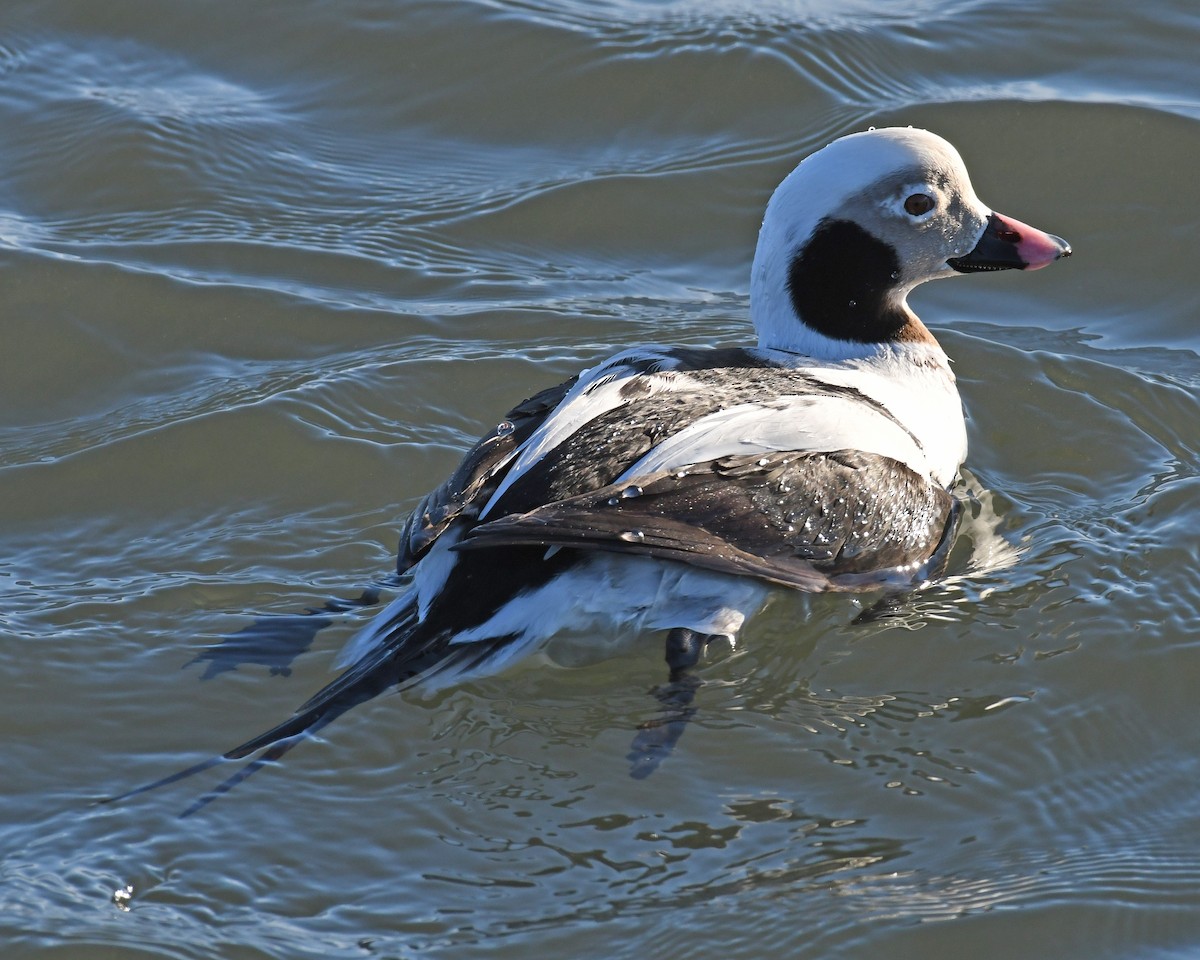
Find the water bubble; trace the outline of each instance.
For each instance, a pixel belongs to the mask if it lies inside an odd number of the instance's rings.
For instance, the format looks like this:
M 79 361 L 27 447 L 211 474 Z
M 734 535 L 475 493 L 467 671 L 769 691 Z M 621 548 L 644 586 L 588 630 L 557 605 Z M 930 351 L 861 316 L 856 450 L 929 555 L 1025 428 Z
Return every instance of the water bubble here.
M 644 490 L 638 485 L 630 485 L 621 491 L 621 497 L 626 499 L 640 497 Z
M 610 506 L 616 506 L 620 503 L 619 498 L 614 496 L 607 499 L 607 504 Z
M 134 889 L 132 885 L 128 884 L 114 891 L 112 895 L 112 900 L 115 906 L 120 910 L 124 912 L 129 912 L 130 908 L 129 904 L 134 893 Z
M 632 543 L 639 543 L 644 541 L 645 537 L 644 532 L 640 530 L 623 531 L 619 536 L 621 540 Z
M 497 436 L 507 436 L 513 433 L 515 429 L 514 425 L 511 421 L 503 420 L 496 427 L 496 432 Z
M 848 304 L 849 308 L 856 308 L 857 306 L 857 301 L 853 300 L 850 300 Z

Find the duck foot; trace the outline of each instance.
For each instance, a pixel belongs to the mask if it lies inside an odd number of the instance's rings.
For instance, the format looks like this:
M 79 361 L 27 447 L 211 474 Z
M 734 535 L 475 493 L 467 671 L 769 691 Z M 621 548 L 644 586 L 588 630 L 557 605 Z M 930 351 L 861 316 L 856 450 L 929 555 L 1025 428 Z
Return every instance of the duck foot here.
M 665 658 L 670 671 L 668 683 L 654 690 L 654 695 L 661 705 L 660 715 L 639 725 L 627 757 L 630 762 L 630 776 L 636 779 L 644 779 L 654 772 L 660 764 L 672 751 L 697 709 L 692 704 L 697 690 L 703 682 L 689 673 L 699 660 L 704 650 L 713 637 L 684 628 L 675 628 L 669 632 L 666 641 Z
M 914 594 L 912 590 L 886 594 L 860 613 L 851 621 L 852 625 L 865 625 L 892 620 L 903 619 L 910 611 L 909 603 Z

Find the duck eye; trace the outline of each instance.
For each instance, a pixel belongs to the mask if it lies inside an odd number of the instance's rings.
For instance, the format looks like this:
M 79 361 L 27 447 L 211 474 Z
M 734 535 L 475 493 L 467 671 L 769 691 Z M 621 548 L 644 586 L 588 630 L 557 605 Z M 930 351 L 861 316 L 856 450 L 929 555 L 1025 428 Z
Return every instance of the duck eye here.
M 934 208 L 936 204 L 934 198 L 925 193 L 916 193 L 906 198 L 903 205 L 906 212 L 913 216 L 920 216 L 929 212 Z

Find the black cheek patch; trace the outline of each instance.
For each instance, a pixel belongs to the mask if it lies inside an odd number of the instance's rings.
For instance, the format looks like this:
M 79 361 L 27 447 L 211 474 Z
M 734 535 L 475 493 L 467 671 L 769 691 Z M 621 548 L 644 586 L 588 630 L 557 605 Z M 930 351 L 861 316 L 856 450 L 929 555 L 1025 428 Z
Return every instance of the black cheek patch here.
M 900 274 L 900 264 L 894 249 L 851 221 L 827 219 L 821 222 L 805 246 L 798 251 L 790 264 L 788 274 L 789 295 L 796 314 L 807 326 L 829 337 L 863 343 L 878 343 L 895 339 L 910 318 L 904 309 L 894 306 L 887 295 L 895 287 Z

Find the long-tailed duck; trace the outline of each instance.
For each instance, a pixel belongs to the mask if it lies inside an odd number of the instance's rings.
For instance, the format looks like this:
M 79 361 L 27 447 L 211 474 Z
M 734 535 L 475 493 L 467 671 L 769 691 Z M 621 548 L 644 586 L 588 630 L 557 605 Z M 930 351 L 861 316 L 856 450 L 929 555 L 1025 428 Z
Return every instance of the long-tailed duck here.
M 401 533 L 398 568 L 412 576 L 408 588 L 353 639 L 342 661 L 349 668 L 284 722 L 222 756 L 278 758 L 294 742 L 387 688 L 429 680 L 442 683 L 507 664 L 565 630 L 601 637 L 664 629 L 672 681 L 681 681 L 712 637 L 733 637 L 775 586 L 805 591 L 861 591 L 920 580 L 953 533 L 954 500 L 948 491 L 967 452 L 962 406 L 947 356 L 907 303 L 907 293 L 924 281 L 977 271 L 1040 268 L 1071 253 L 1067 242 L 988 209 L 976 196 L 961 157 L 948 141 L 923 130 L 889 127 L 843 137 L 808 157 L 780 184 L 767 206 L 752 267 L 750 310 L 758 345 L 711 349 L 635 346 L 517 405 L 467 453 L 457 470 L 417 506 Z

